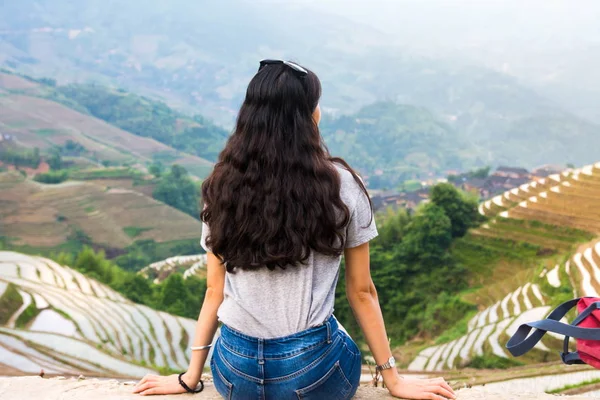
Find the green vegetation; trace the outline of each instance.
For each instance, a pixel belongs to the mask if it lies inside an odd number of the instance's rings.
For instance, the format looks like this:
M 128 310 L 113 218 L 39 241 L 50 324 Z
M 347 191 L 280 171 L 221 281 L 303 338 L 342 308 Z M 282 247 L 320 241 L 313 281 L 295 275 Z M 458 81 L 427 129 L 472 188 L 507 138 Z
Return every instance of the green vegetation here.
M 199 186 L 193 182 L 184 168 L 176 164 L 171 167 L 170 172 L 166 174 L 162 174 L 153 192 L 153 197 L 162 202 L 188 214 L 194 218 L 199 219 L 199 215 L 198 200 L 200 196 Z
M 87 152 L 87 149 L 82 145 L 81 144 L 70 139 L 68 139 L 65 143 L 60 150 L 62 155 L 67 156 L 78 156 L 83 154 Z
M 488 167 L 479 168 L 460 175 L 449 175 L 447 178 L 449 182 L 456 183 L 460 182 L 463 178 L 466 179 L 484 179 L 488 177 L 492 167 L 486 166 Z
M 472 226 L 478 222 L 477 203 L 473 200 L 463 196 L 451 185 L 442 185 L 434 189 L 440 193 L 432 202 L 419 208 L 414 216 L 410 216 L 403 210 L 390 214 L 379 226 L 379 236 L 371 242 L 370 253 L 372 274 L 386 323 L 388 334 L 394 345 L 401 344 L 418 334 L 433 339 L 473 310 L 474 306 L 461 300 L 457 294 L 468 287 L 468 270 L 455 259 L 451 251 L 453 241 L 463 232 L 465 226 Z M 344 282 L 341 278 L 336 294 L 336 315 L 353 336 L 361 338 L 344 293 Z M 447 216 L 446 209 L 452 217 Z
M 16 286 L 11 283 L 9 283 L 3 294 L 0 298 L 0 325 L 6 324 L 10 318 L 23 304 L 23 300 L 16 287 Z
M 450 219 L 451 225 L 452 237 L 455 238 L 463 237 L 467 232 L 471 228 L 479 225 L 484 219 L 479 213 L 477 209 L 477 204 L 478 198 L 469 196 L 456 190 L 454 186 L 450 184 L 440 184 L 433 187 L 430 193 L 430 200 L 443 209 L 445 215 Z
M 15 326 L 18 328 L 23 328 L 27 326 L 41 311 L 37 306 L 34 298 L 32 296 L 32 300 L 28 307 L 21 313 L 15 322 Z
M 132 226 L 128 226 L 123 229 L 124 232 L 130 237 L 134 238 L 138 236 L 142 233 L 146 231 L 150 230 L 153 228 L 148 228 Z
M 111 167 L 113 168 L 90 169 L 74 171 L 70 173 L 70 178 L 76 180 L 112 179 L 143 179 L 144 173 L 129 167 Z
M 404 192 L 413 192 L 418 190 L 422 188 L 422 185 L 420 181 L 416 180 L 407 180 L 402 183 L 399 188 L 399 191 Z
M 476 311 L 473 307 L 469 307 L 469 311 L 461 315 L 458 315 L 454 321 L 459 321 L 453 324 L 453 320 L 449 322 L 449 328 L 444 331 L 435 341 L 436 345 L 450 342 L 468 333 L 468 323 L 475 314 L 476 316 Z M 464 303 L 460 304 L 459 302 L 459 307 L 456 307 L 456 309 L 460 309 Z M 458 300 L 454 297 L 450 299 L 455 302 Z
M 73 102 L 81 106 L 91 115 L 137 135 L 151 138 L 168 145 L 178 150 L 197 155 L 210 160 L 215 160 L 223 146 L 228 135 L 226 131 L 216 126 L 199 116 L 191 118 L 168 107 L 165 103 L 153 100 L 120 90 L 115 90 L 102 86 L 91 84 L 72 84 L 67 86 L 58 87 L 53 97 L 58 101 L 65 99 L 71 100 L 65 105 L 70 106 Z M 156 160 L 167 162 L 174 161 L 170 157 L 166 158 L 157 153 Z
M 61 131 L 54 129 L 39 129 L 35 130 L 35 133 L 42 136 L 49 136 L 57 134 L 61 133 L 59 132 Z
M 40 165 L 41 159 L 40 152 L 38 148 L 30 149 L 21 149 L 6 147 L 0 147 L 0 161 L 18 167 L 23 167 L 36 168 Z
M 466 367 L 478 369 L 506 369 L 520 366 L 525 365 L 519 361 L 512 358 L 505 358 L 494 355 L 475 356 L 466 366 Z
M 355 168 L 368 172 L 369 187 L 373 189 L 388 187 L 396 187 L 403 182 L 426 177 L 424 172 L 441 174 L 448 169 L 469 169 L 476 161 L 472 159 L 473 151 L 470 143 L 461 139 L 459 134 L 450 125 L 443 122 L 429 111 L 423 108 L 386 102 L 368 105 L 352 116 L 343 116 L 336 119 L 325 116 L 321 124 L 321 132 L 332 154 L 341 155 Z M 382 174 L 373 174 L 377 170 L 381 170 Z
M 41 183 L 50 184 L 56 184 L 61 183 L 67 180 L 69 176 L 68 172 L 63 170 L 64 171 L 49 171 L 51 172 L 37 174 L 34 178 L 34 180 Z
M 599 384 L 600 383 L 600 379 L 592 379 L 576 384 L 570 384 L 553 390 L 547 391 L 546 392 L 546 393 L 551 394 L 559 394 L 564 392 L 568 390 L 582 388 L 591 385 Z
M 196 319 L 202 304 L 206 287 L 206 281 L 195 276 L 184 280 L 181 274 L 176 273 L 171 275 L 163 282 L 159 284 L 155 284 L 136 273 L 124 270 L 106 258 L 102 251 L 96 253 L 91 247 L 85 247 L 75 256 L 64 253 L 55 256 L 56 261 L 63 265 L 67 265 L 109 286 L 134 302 L 147 305 L 152 308 L 185 317 Z
M 141 239 L 136 241 L 132 245 L 127 247 L 123 250 L 124 254 L 120 255 L 113 259 L 116 264 L 125 270 L 132 271 L 136 271 L 156 261 L 165 259 L 175 254 L 184 255 L 198 254 L 204 251 L 199 244 L 198 239 L 188 239 L 176 241 L 158 243 L 151 239 Z
M 519 232 L 534 232 L 538 235 L 552 239 L 556 239 L 571 243 L 577 243 L 591 241 L 597 236 L 590 232 L 565 226 L 550 225 L 539 221 L 530 220 L 499 218 L 495 220 L 494 228 L 511 230 Z

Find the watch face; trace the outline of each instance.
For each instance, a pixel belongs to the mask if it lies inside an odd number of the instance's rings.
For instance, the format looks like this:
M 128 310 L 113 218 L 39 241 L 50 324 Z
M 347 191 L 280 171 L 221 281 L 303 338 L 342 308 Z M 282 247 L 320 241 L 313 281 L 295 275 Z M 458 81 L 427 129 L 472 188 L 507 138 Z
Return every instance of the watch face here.
M 395 364 L 395 359 L 396 358 L 392 357 L 389 359 L 389 363 L 391 367 L 395 367 L 396 363 Z

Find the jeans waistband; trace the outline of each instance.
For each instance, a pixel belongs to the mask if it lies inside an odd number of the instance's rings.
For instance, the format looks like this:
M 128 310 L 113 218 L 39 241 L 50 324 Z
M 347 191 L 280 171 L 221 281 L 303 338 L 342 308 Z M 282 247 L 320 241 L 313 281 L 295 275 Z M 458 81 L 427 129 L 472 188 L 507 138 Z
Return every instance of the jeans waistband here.
M 254 337 L 245 334 L 223 324 L 220 331 L 220 338 L 224 341 L 226 346 L 231 347 L 238 352 L 251 357 L 265 358 L 283 356 L 293 353 L 297 350 L 315 345 L 324 342 L 331 343 L 333 339 L 333 335 L 338 331 L 339 326 L 337 321 L 332 314 L 323 324 L 286 336 L 266 339 Z

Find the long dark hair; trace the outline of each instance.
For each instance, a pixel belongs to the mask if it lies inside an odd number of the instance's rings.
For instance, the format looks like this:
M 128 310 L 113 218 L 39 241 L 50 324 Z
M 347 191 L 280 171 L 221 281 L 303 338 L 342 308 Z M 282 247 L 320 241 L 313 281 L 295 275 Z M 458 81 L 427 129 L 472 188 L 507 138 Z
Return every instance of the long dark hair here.
M 288 65 L 272 64 L 261 68 L 249 84 L 244 102 L 239 112 L 235 129 L 223 149 L 211 174 L 202 184 L 202 196 L 204 208 L 200 215 L 211 231 L 205 243 L 225 264 L 229 273 L 237 268 L 248 269 L 284 267 L 306 262 L 311 249 L 325 255 L 340 256 L 344 248 L 342 233 L 350 220 L 350 213 L 340 196 L 341 177 L 332 162 L 338 162 L 349 170 L 368 198 L 367 190 L 359 177 L 342 158 L 331 157 L 312 115 L 321 97 L 321 85 L 317 76 L 309 70 L 306 76 L 298 76 Z

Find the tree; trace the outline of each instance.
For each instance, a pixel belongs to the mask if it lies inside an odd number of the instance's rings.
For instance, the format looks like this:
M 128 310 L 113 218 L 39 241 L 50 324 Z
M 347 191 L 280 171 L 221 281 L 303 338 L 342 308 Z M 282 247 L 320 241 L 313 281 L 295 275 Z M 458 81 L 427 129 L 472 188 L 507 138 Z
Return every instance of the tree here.
M 153 292 L 151 285 L 145 278 L 138 274 L 130 273 L 126 277 L 123 281 L 118 284 L 117 289 L 120 292 L 126 294 L 126 296 L 134 302 L 143 304 L 147 302 L 151 297 Z
M 477 204 L 476 200 L 467 198 L 465 195 L 460 193 L 452 184 L 445 183 L 439 184 L 433 187 L 430 193 L 430 199 L 432 203 L 440 207 L 451 222 L 452 237 L 456 238 L 464 236 L 467 232 L 469 228 L 476 226 L 480 221 Z
M 179 274 L 171 274 L 164 282 L 162 286 L 161 294 L 160 298 L 161 306 L 167 309 L 177 303 L 178 300 L 182 300 L 185 305 L 185 302 L 189 296 L 189 293 L 186 287 L 185 288 L 183 277 Z
M 484 179 L 488 177 L 491 170 L 491 169 L 492 168 L 489 166 L 481 168 L 475 170 L 468 174 L 472 178 L 477 178 Z
M 400 243 L 406 233 L 407 227 L 410 222 L 410 218 L 406 210 L 406 209 L 401 208 L 395 211 L 391 208 L 387 208 L 387 215 L 383 218 L 378 218 L 377 223 L 379 234 L 376 240 L 379 245 L 390 248 Z
M 169 173 L 162 176 L 159 182 L 153 192 L 153 198 L 182 211 L 198 219 L 199 217 L 199 206 L 198 206 L 200 194 L 199 189 L 189 176 L 184 168 L 178 165 L 173 165 Z
M 60 149 L 54 148 L 50 151 L 50 154 L 48 158 L 47 157 L 47 162 L 51 170 L 59 170 L 63 168 L 63 164 L 62 157 L 60 153 Z
M 164 165 L 163 167 L 162 163 L 157 161 L 151 164 L 148 169 L 150 174 L 151 174 L 157 178 L 160 178 L 164 170 Z
M 443 208 L 433 203 L 429 203 L 424 205 L 412 219 L 407 232 L 402 242 L 403 253 L 407 261 L 412 262 L 427 261 L 431 260 L 436 261 L 447 251 L 451 244 L 452 240 L 452 226 L 450 218 L 445 214 Z

